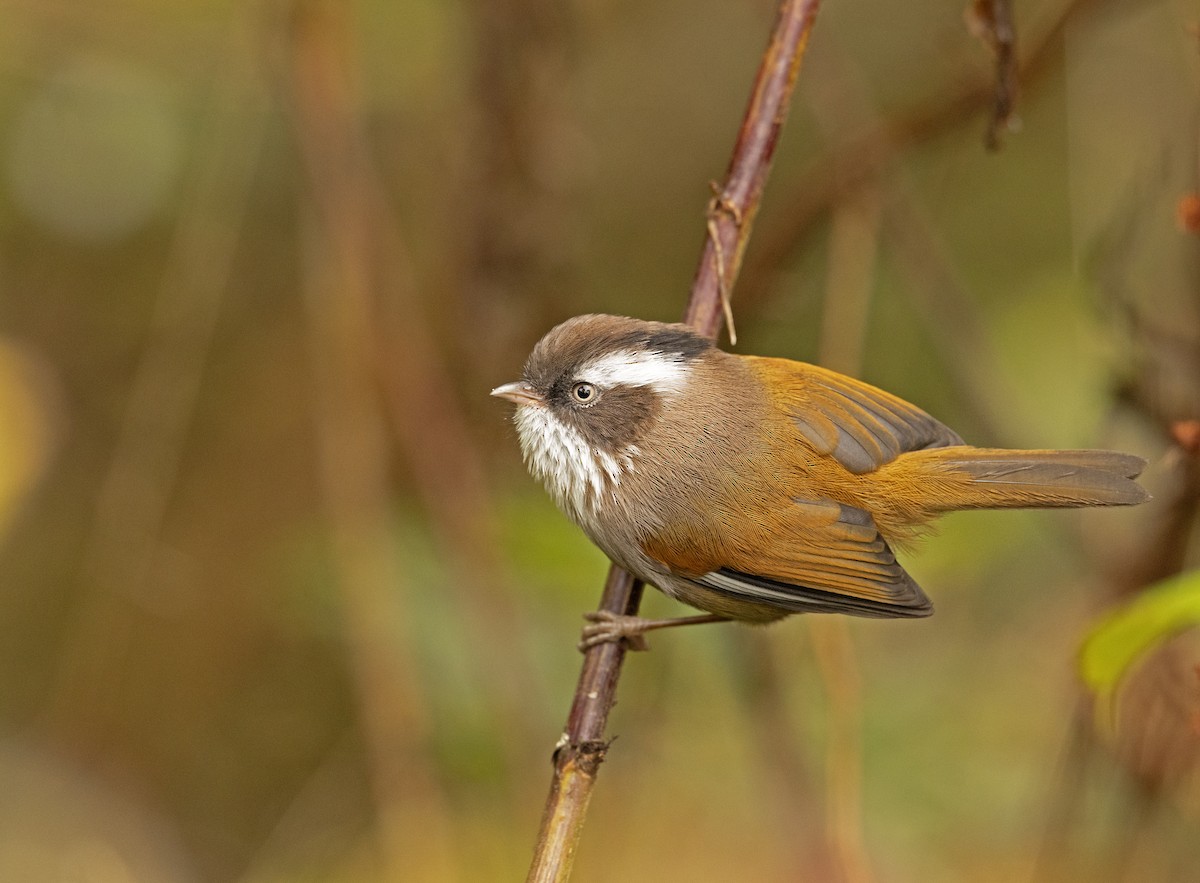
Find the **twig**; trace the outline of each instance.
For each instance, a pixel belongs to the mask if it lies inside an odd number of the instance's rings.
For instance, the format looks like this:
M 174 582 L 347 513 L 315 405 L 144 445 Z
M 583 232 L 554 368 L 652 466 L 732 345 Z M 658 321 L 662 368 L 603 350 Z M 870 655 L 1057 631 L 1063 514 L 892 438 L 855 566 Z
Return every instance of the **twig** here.
M 769 43 L 763 57 L 726 175 L 709 212 L 706 240 L 683 319 L 707 335 L 716 336 L 723 321 L 722 293 L 730 291 L 736 278 L 811 29 L 820 0 L 783 0 Z M 624 644 L 607 643 L 591 648 L 586 654 L 565 730 L 554 756 L 554 771 L 528 881 L 562 881 L 569 878 L 596 774 L 607 749 L 604 733 L 626 651 Z M 615 564 L 610 570 L 599 608 L 616 614 L 635 614 L 641 601 L 642 584 Z
M 987 149 L 994 151 L 1001 147 L 1001 133 L 1010 126 L 1014 114 L 1018 88 L 1016 49 L 1016 31 L 1011 0 L 975 0 L 968 9 L 966 16 L 969 29 L 990 49 L 995 59 L 995 78 L 993 86 L 992 110 L 985 133 L 984 142 Z
M 782 125 L 807 41 L 820 0 L 784 0 L 769 46 L 765 53 L 734 149 L 725 181 L 714 199 L 708 233 L 683 320 L 714 337 L 719 330 L 723 319 L 717 312 L 723 310 L 720 294 L 722 285 L 731 290 L 740 270 L 746 244 L 760 203 L 761 192 Z M 723 279 L 718 275 L 717 254 L 719 248 L 725 273 Z
M 992 14 L 992 33 L 995 45 L 996 77 L 992 114 L 985 132 L 985 146 L 991 150 L 997 150 L 1001 145 L 1001 133 L 1005 130 L 1011 128 L 1016 120 L 1014 116 L 1019 89 L 1019 83 L 1016 47 L 1016 33 L 1011 0 L 991 0 Z
M 789 265 L 821 217 L 846 194 L 877 178 L 894 158 L 915 145 L 929 142 L 958 128 L 965 121 L 973 118 L 994 93 L 994 79 L 969 80 L 955 89 L 844 140 L 802 174 L 790 192 L 777 201 L 784 206 L 772 214 L 776 221 L 766 227 L 757 242 L 754 255 L 748 264 L 740 294 L 742 305 L 762 299 L 769 293 L 780 269 Z M 1108 0 L 1069 0 L 1049 27 L 1031 42 L 1018 74 L 1026 92 L 1053 71 L 1061 54 L 1061 43 L 1069 25 L 1093 12 Z
M 459 873 L 446 800 L 435 771 L 417 759 L 427 755 L 431 732 L 427 695 L 407 646 L 396 634 L 408 588 L 393 550 L 387 494 L 389 475 L 384 412 L 375 390 L 373 351 L 377 315 L 372 296 L 372 215 L 367 160 L 354 80 L 353 23 L 345 6 L 328 0 L 304 0 L 294 6 L 286 81 L 297 142 L 308 177 L 310 202 L 302 231 L 306 264 L 303 283 L 309 330 L 319 476 L 330 532 L 346 642 L 375 807 L 374 830 L 383 879 L 451 879 Z

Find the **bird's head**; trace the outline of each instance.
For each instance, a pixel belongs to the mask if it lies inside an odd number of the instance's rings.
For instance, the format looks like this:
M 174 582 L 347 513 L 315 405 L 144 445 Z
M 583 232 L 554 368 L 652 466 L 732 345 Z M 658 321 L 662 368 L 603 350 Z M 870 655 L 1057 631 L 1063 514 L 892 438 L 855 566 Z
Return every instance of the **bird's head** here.
M 561 507 L 577 521 L 585 521 L 606 496 L 615 494 L 624 476 L 637 469 L 643 452 L 638 444 L 655 426 L 676 397 L 687 395 L 694 364 L 714 349 L 712 342 L 685 325 L 659 323 L 606 315 L 582 315 L 554 327 L 537 344 L 526 362 L 521 380 L 495 388 L 491 394 L 517 404 L 515 419 L 523 452 L 531 472 L 542 481 Z

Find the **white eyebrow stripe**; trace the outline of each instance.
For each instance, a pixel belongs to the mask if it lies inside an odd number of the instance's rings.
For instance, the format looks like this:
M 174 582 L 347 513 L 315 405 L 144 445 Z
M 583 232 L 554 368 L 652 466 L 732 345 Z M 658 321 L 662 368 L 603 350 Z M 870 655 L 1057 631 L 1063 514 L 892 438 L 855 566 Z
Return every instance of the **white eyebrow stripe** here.
M 679 392 L 686 386 L 689 367 L 682 354 L 656 351 L 639 351 L 621 350 L 604 356 L 584 365 L 579 372 L 580 378 L 603 386 L 623 385 L 638 386 L 649 386 L 661 392 Z

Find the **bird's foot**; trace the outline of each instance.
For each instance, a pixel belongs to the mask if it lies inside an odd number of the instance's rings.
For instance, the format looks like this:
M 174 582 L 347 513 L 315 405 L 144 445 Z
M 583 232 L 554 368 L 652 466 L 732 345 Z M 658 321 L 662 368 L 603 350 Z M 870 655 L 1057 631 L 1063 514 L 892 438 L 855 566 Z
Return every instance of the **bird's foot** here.
M 727 621 L 726 617 L 711 614 L 667 619 L 651 619 L 599 610 L 584 614 L 584 619 L 591 623 L 583 628 L 578 648 L 582 653 L 602 643 L 616 643 L 624 641 L 629 650 L 644 651 L 649 649 L 644 632 L 657 629 L 712 622 Z
M 584 613 L 583 617 L 589 624 L 583 627 L 578 648 L 582 653 L 595 646 L 605 643 L 616 643 L 625 641 L 628 650 L 645 651 L 649 649 L 644 632 L 652 628 L 655 621 L 641 617 L 618 614 L 603 610 Z

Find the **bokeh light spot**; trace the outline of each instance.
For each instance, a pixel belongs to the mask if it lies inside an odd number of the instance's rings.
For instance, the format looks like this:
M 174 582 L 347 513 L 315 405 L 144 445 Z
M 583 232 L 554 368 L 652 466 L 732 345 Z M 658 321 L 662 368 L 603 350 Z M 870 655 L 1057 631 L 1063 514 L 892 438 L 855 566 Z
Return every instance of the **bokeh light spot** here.
M 182 119 L 165 80 L 133 64 L 98 58 L 75 58 L 47 78 L 29 97 L 14 118 L 4 164 L 7 182 L 16 203 L 43 227 L 70 240 L 109 243 L 130 236 L 163 208 L 178 177 L 183 145 Z

